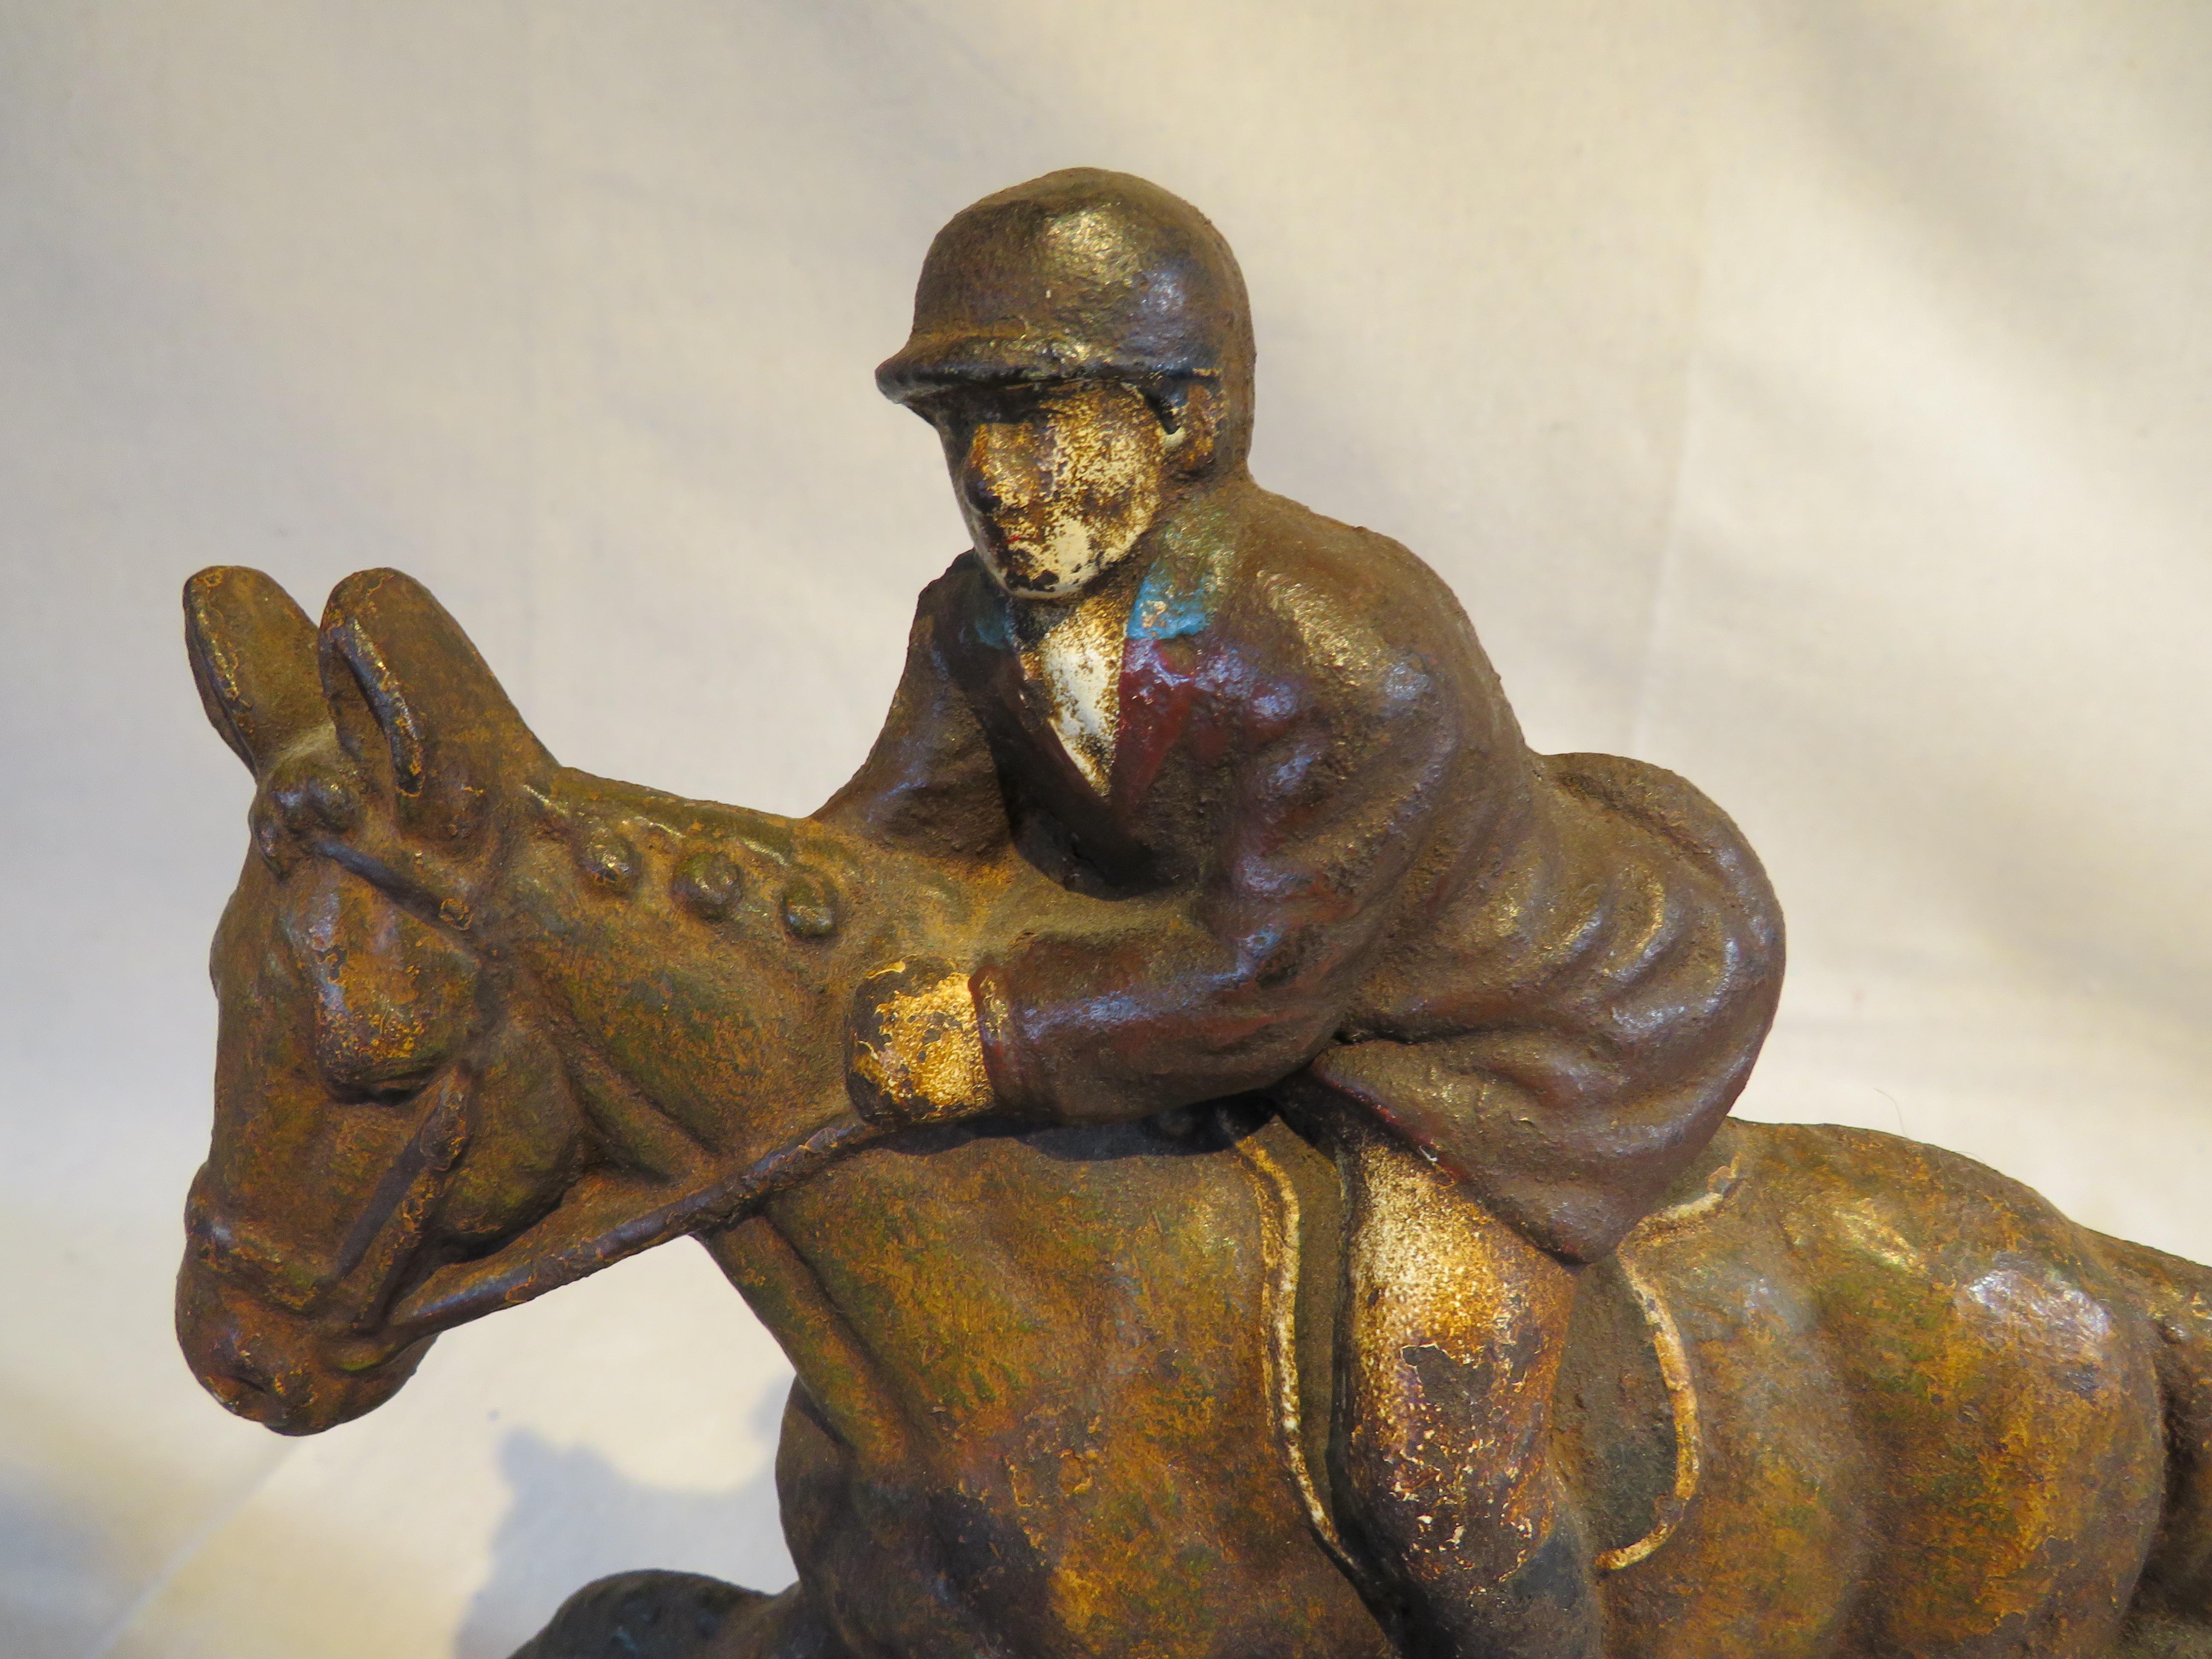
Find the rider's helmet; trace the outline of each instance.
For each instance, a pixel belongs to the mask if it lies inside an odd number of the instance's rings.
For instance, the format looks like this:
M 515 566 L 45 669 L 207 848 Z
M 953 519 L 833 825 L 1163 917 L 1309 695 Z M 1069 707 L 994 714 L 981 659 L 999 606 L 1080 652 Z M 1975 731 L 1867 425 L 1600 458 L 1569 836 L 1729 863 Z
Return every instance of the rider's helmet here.
M 918 283 L 912 335 L 905 346 L 876 371 L 879 388 L 902 404 L 947 386 L 1098 378 L 1125 380 L 1161 403 L 1172 403 L 1191 381 L 1218 385 L 1224 409 L 1216 441 L 1216 463 L 1241 461 L 1249 440 L 1254 351 L 1249 307 L 1241 271 L 1224 238 L 1194 207 L 1163 189 L 1128 174 L 1079 167 L 1054 173 L 983 198 L 956 216 L 933 240 Z

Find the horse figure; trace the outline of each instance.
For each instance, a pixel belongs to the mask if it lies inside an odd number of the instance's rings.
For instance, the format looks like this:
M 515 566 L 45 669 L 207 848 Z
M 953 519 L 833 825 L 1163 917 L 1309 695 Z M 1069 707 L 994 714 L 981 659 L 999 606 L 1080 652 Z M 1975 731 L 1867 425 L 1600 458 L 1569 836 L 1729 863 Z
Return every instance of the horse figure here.
M 860 1659 L 880 1655 L 1370 1656 L 1398 1651 L 1402 1626 L 1340 1512 L 1329 1472 L 1340 1202 L 1333 1161 L 1265 1099 L 1237 1099 L 1129 1127 L 1042 1129 L 1000 1121 L 887 1134 L 860 1122 L 845 1091 L 847 1010 L 865 975 L 1085 904 L 1018 862 L 959 866 L 882 849 L 821 824 L 687 800 L 560 768 L 532 737 L 462 631 L 422 587 L 388 570 L 341 583 L 318 629 L 266 576 L 218 568 L 186 587 L 189 647 L 209 717 L 257 776 L 252 848 L 212 952 L 221 1024 L 212 1151 L 190 1194 L 177 1323 L 195 1373 L 227 1407 L 286 1433 L 313 1433 L 373 1409 L 404 1383 L 437 1334 L 678 1236 L 696 1236 L 781 1342 L 796 1369 L 776 1468 L 797 1585 L 770 1597 L 683 1574 L 631 1574 L 580 1591 L 518 1658 Z M 1736 1123 L 1612 1261 L 1586 1271 L 1558 1428 L 1602 1566 L 1608 1653 L 1618 1658 L 2212 1655 L 2212 1273 L 2075 1226 L 2027 1190 L 1959 1157 L 1878 1133 Z

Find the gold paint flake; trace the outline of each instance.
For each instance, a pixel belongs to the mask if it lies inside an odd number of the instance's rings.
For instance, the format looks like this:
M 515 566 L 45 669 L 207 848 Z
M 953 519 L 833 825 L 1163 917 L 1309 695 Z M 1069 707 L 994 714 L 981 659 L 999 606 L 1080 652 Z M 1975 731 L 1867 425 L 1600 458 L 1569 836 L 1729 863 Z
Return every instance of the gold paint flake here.
M 960 1116 L 988 1106 L 993 1097 L 970 991 L 965 976 L 949 975 L 921 990 L 896 992 L 882 1004 L 878 1015 L 881 1045 L 863 1045 L 855 1055 L 854 1070 L 888 1098 L 905 1104 L 907 1121 L 930 1122 Z

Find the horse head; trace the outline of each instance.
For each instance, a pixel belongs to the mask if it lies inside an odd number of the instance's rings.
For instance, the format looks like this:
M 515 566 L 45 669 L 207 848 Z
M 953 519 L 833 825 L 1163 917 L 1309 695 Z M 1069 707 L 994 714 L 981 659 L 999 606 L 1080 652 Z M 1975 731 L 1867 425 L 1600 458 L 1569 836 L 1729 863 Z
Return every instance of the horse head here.
M 319 629 L 258 572 L 219 568 L 186 587 L 187 644 L 209 719 L 256 775 L 252 852 L 217 933 L 210 969 L 220 1006 L 215 1133 L 191 1195 L 177 1307 L 179 1340 L 200 1380 L 227 1407 L 286 1433 L 313 1432 L 372 1409 L 403 1384 L 439 1331 L 547 1291 L 664 1239 L 733 1222 L 775 1190 L 873 1137 L 847 1102 L 840 1040 L 849 988 L 901 940 L 954 933 L 973 884 L 861 846 L 827 827 L 683 799 L 561 769 L 528 730 L 471 643 L 427 591 L 396 571 L 360 573 L 335 590 Z

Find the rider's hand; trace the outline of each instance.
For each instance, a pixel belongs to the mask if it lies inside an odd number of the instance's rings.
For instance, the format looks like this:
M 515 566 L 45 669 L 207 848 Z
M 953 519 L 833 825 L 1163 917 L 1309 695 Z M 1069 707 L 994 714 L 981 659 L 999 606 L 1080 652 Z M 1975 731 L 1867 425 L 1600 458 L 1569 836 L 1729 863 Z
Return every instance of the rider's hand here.
M 994 1103 L 969 979 L 938 963 L 896 963 L 865 978 L 856 989 L 848 1050 L 848 1091 L 859 1112 L 871 1122 L 896 1126 L 948 1121 L 988 1111 Z

